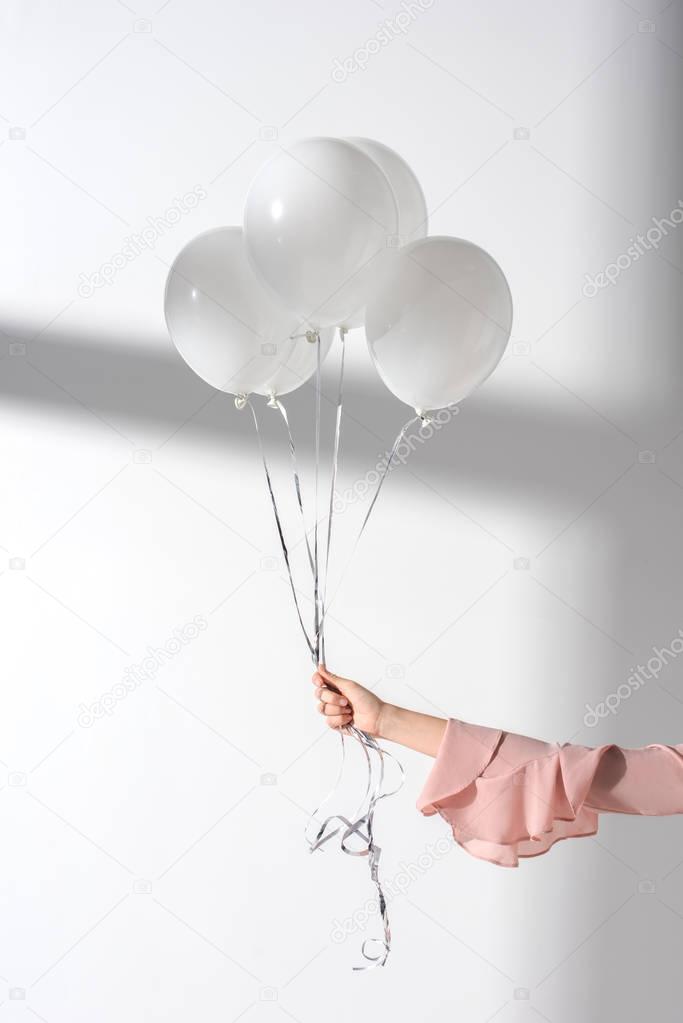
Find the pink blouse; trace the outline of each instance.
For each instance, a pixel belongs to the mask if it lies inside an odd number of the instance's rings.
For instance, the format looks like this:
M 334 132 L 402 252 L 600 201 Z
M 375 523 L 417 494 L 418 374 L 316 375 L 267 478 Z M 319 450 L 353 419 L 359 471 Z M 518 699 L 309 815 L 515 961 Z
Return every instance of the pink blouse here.
M 613 744 L 592 748 L 570 744 L 551 744 L 520 735 L 458 721 L 450 720 L 417 806 L 425 816 L 439 813 L 451 826 L 455 840 L 472 855 L 503 866 L 518 866 L 519 858 L 540 855 L 562 838 L 587 836 L 597 833 L 599 812 L 651 815 L 683 814 L 683 746 L 650 745 L 640 749 L 625 749 Z

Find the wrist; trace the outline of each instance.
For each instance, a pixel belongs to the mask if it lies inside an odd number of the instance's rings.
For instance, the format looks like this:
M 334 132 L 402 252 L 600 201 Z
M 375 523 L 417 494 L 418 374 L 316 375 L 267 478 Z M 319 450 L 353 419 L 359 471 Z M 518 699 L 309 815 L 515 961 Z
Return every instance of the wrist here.
M 418 752 L 431 756 L 436 757 L 447 726 L 447 720 L 405 709 L 397 705 L 383 703 L 377 718 L 377 731 L 380 738 L 403 745 Z
M 400 708 L 392 704 L 388 703 L 382 702 L 377 719 L 377 737 L 381 739 L 391 740 L 394 731 L 396 715 Z

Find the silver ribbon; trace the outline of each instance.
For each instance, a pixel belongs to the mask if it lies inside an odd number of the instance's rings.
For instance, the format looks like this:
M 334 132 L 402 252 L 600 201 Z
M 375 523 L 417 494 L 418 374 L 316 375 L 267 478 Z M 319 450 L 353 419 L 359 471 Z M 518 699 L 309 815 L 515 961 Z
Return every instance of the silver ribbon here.
M 289 443 L 290 459 L 292 466 L 293 477 L 298 506 L 302 522 L 304 538 L 311 572 L 315 572 L 313 557 L 309 540 L 303 504 L 299 472 L 295 445 L 286 409 L 280 400 L 273 396 L 267 404 L 279 411 L 284 421 Z
M 404 772 L 399 762 L 379 745 L 373 737 L 353 725 L 340 732 L 342 747 L 341 765 L 335 785 L 312 815 L 306 830 L 308 832 L 311 820 L 316 820 L 321 807 L 334 798 L 343 778 L 345 759 L 344 731 L 359 743 L 367 764 L 367 781 L 365 794 L 352 820 L 340 814 L 333 814 L 322 821 L 313 840 L 309 840 L 310 851 L 314 852 L 341 832 L 340 849 L 348 855 L 368 857 L 371 879 L 377 890 L 379 910 L 383 926 L 383 938 L 366 938 L 361 947 L 361 953 L 366 960 L 366 965 L 354 967 L 357 972 L 385 965 L 391 950 L 391 932 L 386 900 L 379 874 L 381 848 L 374 842 L 374 813 L 379 801 L 397 792 L 403 784 Z M 343 409 L 343 386 L 345 355 L 345 331 L 342 327 L 339 334 L 342 346 L 336 406 L 335 430 L 329 502 L 324 581 L 322 592 L 320 619 L 316 619 L 318 643 L 318 649 L 322 651 L 324 664 L 325 639 L 324 628 L 328 607 L 326 603 L 336 483 L 337 478 Z M 344 576 L 365 528 L 400 442 L 409 426 L 418 420 L 419 416 L 406 423 L 396 439 L 342 576 Z M 385 770 L 385 757 L 397 764 L 401 775 L 398 787 L 390 792 L 382 792 Z M 361 842 L 361 848 L 349 848 L 348 841 L 357 837 Z M 318 400 L 320 393 L 320 362 L 318 361 L 316 379 Z M 316 437 L 319 436 L 319 403 L 316 418 Z M 382 950 L 374 953 L 369 949 L 378 944 Z M 316 445 L 316 474 L 318 462 L 319 441 Z M 376 759 L 377 770 L 373 772 L 372 758 Z
M 391 931 L 386 899 L 379 874 L 381 848 L 374 842 L 374 813 L 380 800 L 396 794 L 403 785 L 405 775 L 403 767 L 396 758 L 381 747 L 373 737 L 351 725 L 347 730 L 360 744 L 368 765 L 368 785 L 362 813 L 356 812 L 352 820 L 340 814 L 329 815 L 320 825 L 314 839 L 309 842 L 310 851 L 314 852 L 341 832 L 340 849 L 349 856 L 368 857 L 371 880 L 377 889 L 378 905 L 383 927 L 383 938 L 366 938 L 361 945 L 361 952 L 367 964 L 353 967 L 354 971 L 358 972 L 385 965 L 391 950 Z M 399 783 L 393 790 L 383 791 L 385 772 L 385 759 L 391 759 L 399 769 L 400 777 Z M 360 846 L 350 847 L 349 840 L 360 840 Z M 378 952 L 370 951 L 375 946 L 381 946 Z M 376 758 L 374 771 L 371 756 Z M 334 830 L 328 830 L 335 825 Z
M 397 435 L 376 487 L 375 492 L 365 515 L 348 559 L 340 577 L 336 590 L 329 604 L 324 608 L 322 627 L 324 626 L 324 618 L 337 595 L 355 554 L 370 517 L 378 498 L 385 480 L 391 467 L 399 445 L 409 428 L 418 421 L 426 425 L 430 422 L 425 416 L 418 414 L 405 423 Z
M 335 428 L 329 501 L 324 580 L 321 607 L 320 638 L 322 663 L 326 664 L 325 635 L 324 629 L 325 617 L 325 610 L 328 580 L 335 495 L 339 455 L 343 406 L 343 387 L 346 349 L 345 340 L 347 328 L 341 327 L 339 331 L 341 346 L 341 352 L 335 418 Z
M 353 967 L 358 972 L 385 965 L 391 950 L 391 932 L 386 900 L 379 872 L 381 849 L 374 841 L 374 816 L 378 803 L 399 791 L 404 782 L 404 770 L 399 761 L 380 746 L 374 737 L 352 725 L 340 731 L 342 755 L 335 785 L 312 814 L 305 830 L 311 853 L 318 850 L 337 835 L 341 849 L 346 855 L 368 857 L 371 882 L 375 885 L 383 928 L 383 938 L 366 938 L 360 947 L 366 965 Z M 286 409 L 276 397 L 270 398 L 269 405 L 279 410 L 287 431 L 295 489 L 313 581 L 314 612 L 313 633 L 311 638 L 305 626 L 294 581 L 289 554 L 256 412 L 247 396 L 237 396 L 237 408 L 249 407 L 253 419 L 269 494 L 297 615 L 309 652 L 316 667 L 324 662 L 325 646 L 324 620 L 349 567 L 394 459 L 399 445 L 409 427 L 424 417 L 416 415 L 403 426 L 395 440 L 332 600 L 327 605 L 327 588 L 333 527 L 334 506 L 343 413 L 343 386 L 345 355 L 345 330 L 339 329 L 342 345 L 338 386 L 323 582 L 321 587 L 321 563 L 318 538 L 318 503 L 320 460 L 321 407 L 321 352 L 319 335 L 314 335 L 317 348 L 315 383 L 315 507 L 312 550 L 309 541 L 294 441 Z M 308 838 L 311 822 L 318 822 L 321 808 L 334 798 L 342 782 L 346 760 L 345 734 L 358 742 L 367 766 L 367 781 L 364 794 L 352 819 L 340 814 L 329 815 L 319 825 L 313 838 Z M 395 763 L 400 773 L 399 783 L 393 790 L 383 791 L 386 759 Z
M 248 407 L 251 411 L 268 489 L 274 514 L 278 534 L 284 558 L 294 602 L 299 622 L 308 648 L 315 663 L 316 655 L 314 645 L 309 637 L 303 620 L 290 563 L 289 553 L 273 488 L 272 481 L 256 413 L 250 400 L 243 396 L 238 396 L 238 408 Z
M 321 623 L 320 590 L 318 538 L 318 506 L 320 451 L 321 409 L 321 352 L 320 337 L 318 333 L 316 337 L 315 414 L 315 466 L 314 519 L 314 550 L 313 554 L 314 568 L 314 662 L 316 666 L 320 663 L 320 637 Z

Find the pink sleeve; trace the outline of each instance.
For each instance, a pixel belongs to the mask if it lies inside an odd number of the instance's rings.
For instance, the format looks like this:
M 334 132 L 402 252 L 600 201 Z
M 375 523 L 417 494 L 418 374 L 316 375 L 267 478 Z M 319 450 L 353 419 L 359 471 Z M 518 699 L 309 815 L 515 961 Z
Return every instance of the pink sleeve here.
M 455 840 L 473 855 L 504 866 L 517 866 L 520 858 L 543 854 L 559 839 L 596 834 L 599 811 L 647 815 L 683 814 L 683 746 L 650 745 L 641 749 L 624 749 L 611 744 L 595 748 L 547 743 L 524 736 L 451 720 L 448 724 L 433 767 L 416 805 L 425 815 L 440 814 L 451 826 Z

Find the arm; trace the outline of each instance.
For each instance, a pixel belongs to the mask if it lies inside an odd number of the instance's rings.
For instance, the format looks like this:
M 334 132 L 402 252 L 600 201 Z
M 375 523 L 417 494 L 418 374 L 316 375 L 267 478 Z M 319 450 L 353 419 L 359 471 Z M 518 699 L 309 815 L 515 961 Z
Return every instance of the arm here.
M 328 725 L 335 730 L 351 724 L 375 737 L 395 742 L 432 757 L 436 756 L 447 726 L 446 720 L 385 703 L 369 690 L 355 682 L 335 675 L 322 666 L 312 677 L 319 703 L 317 708 L 326 717 Z
M 439 784 L 447 788 L 451 781 L 465 776 L 470 783 L 476 778 L 506 784 L 513 774 L 529 762 L 544 765 L 552 773 L 558 764 L 569 805 L 575 812 L 581 805 L 594 811 L 652 815 L 683 813 L 683 746 L 652 745 L 638 749 L 627 749 L 611 744 L 593 748 L 568 744 L 561 746 L 514 733 L 502 732 L 462 722 L 452 722 L 448 740 L 444 741 L 449 723 L 445 720 L 386 703 L 360 684 L 333 674 L 321 665 L 313 677 L 319 709 L 332 729 L 339 729 L 351 724 L 378 738 L 395 742 L 434 758 L 439 754 L 432 777 L 439 776 Z M 552 795 L 547 795 L 541 802 L 552 803 Z M 554 773 L 548 784 L 554 788 Z
M 450 824 L 455 840 L 474 856 L 507 867 L 517 866 L 520 859 L 545 853 L 557 840 L 596 834 L 600 812 L 652 815 L 683 813 L 683 746 L 652 745 L 638 749 L 626 749 L 610 744 L 593 748 L 569 744 L 560 745 L 453 719 L 449 722 L 384 703 L 371 691 L 350 680 L 334 675 L 322 667 L 312 676 L 319 708 L 331 728 L 338 729 L 352 724 L 375 737 L 388 739 L 436 758 L 416 805 L 425 816 L 439 814 Z

